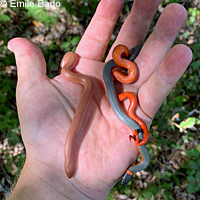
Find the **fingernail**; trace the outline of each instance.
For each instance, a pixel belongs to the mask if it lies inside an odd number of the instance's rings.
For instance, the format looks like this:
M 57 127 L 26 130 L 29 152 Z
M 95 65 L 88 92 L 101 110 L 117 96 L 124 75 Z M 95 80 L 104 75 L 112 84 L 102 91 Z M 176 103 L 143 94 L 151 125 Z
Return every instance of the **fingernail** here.
M 12 53 L 13 51 L 10 45 L 9 46 L 9 41 L 7 46 L 8 50 L 10 50 Z

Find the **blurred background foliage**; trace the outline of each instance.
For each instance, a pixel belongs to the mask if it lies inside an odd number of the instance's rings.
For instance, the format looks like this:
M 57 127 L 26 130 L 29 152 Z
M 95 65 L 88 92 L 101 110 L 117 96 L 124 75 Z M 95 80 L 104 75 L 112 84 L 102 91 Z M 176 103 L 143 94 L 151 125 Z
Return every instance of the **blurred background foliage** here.
M 173 90 L 167 98 L 156 115 L 151 128 L 151 138 L 147 146 L 151 155 L 151 162 L 148 168 L 144 171 L 136 173 L 135 178 L 126 187 L 122 188 L 119 183 L 113 188 L 109 195 L 108 199 L 133 199 L 146 200 L 163 199 L 170 200 L 179 199 L 183 200 L 194 199 L 200 199 L 200 125 L 200 27 L 200 0 L 164 0 L 161 3 L 150 27 L 149 34 L 151 33 L 161 13 L 166 6 L 171 3 L 180 3 L 187 9 L 188 17 L 186 24 L 184 25 L 174 44 L 183 43 L 189 46 L 192 50 L 194 55 L 192 63 Z M 8 6 L 0 9 L 0 28 L 1 32 L 0 37 L 0 161 L 0 199 L 3 199 L 4 195 L 8 193 L 12 184 L 16 181 L 25 160 L 25 150 L 21 139 L 19 123 L 17 116 L 15 93 L 17 78 L 16 66 L 13 54 L 7 48 L 7 43 L 10 39 L 18 36 L 27 38 L 39 45 L 43 52 L 48 65 L 47 73 L 49 77 L 53 77 L 58 74 L 59 64 L 65 52 L 70 50 L 74 51 L 79 41 L 91 19 L 98 4 L 98 0 L 60 0 L 61 7 L 41 7 L 11 8 Z M 114 41 L 124 21 L 131 9 L 132 1 L 125 0 L 125 4 L 110 41 L 109 48 Z

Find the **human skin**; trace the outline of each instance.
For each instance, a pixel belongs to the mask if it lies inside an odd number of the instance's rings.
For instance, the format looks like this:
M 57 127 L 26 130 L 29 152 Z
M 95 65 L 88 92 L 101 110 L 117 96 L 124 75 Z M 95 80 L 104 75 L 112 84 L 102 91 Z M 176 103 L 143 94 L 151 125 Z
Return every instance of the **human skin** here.
M 36 45 L 24 38 L 15 38 L 8 42 L 8 48 L 14 53 L 17 66 L 18 80 L 16 93 L 18 113 L 19 117 L 22 137 L 26 150 L 26 160 L 18 181 L 10 198 L 12 200 L 46 199 L 50 200 L 83 199 L 106 199 L 110 190 L 123 174 L 131 163 L 137 159 L 138 153 L 135 143 L 128 140 L 131 130 L 116 117 L 110 106 L 105 89 L 102 72 L 104 64 L 102 61 L 115 25 L 123 6 L 123 0 L 101 0 L 95 14 L 76 49 L 76 53 L 81 57 L 75 70 L 91 77 L 93 82 L 94 92 L 90 105 L 87 112 L 75 146 L 76 171 L 73 178 L 67 179 L 64 168 L 64 147 L 66 135 L 72 120 L 76 108 L 81 98 L 83 89 L 81 85 L 70 82 L 59 75 L 50 80 L 46 75 L 46 64 L 42 52 Z M 186 46 L 181 44 L 171 47 L 187 16 L 186 10 L 180 4 L 171 4 L 166 7 L 158 21 L 153 32 L 147 40 L 135 61 L 139 69 L 139 79 L 132 85 L 125 85 L 123 89 L 137 94 L 139 103 L 135 113 L 150 127 L 153 117 L 168 94 L 187 68 L 192 58 L 192 51 Z M 130 48 L 142 43 L 148 31 L 152 18 L 155 13 L 160 2 L 159 0 L 135 0 L 132 10 L 123 25 L 116 40 L 107 56 L 106 61 L 111 59 L 113 48 L 118 44 L 123 44 Z

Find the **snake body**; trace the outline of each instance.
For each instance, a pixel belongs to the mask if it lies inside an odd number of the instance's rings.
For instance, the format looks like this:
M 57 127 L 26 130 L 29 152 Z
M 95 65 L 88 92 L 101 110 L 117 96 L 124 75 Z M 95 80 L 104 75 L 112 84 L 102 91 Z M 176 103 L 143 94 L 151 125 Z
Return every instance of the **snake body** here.
M 117 65 L 113 59 L 111 59 L 105 64 L 103 72 L 103 75 L 107 91 L 107 94 L 112 108 L 115 113 L 119 119 L 133 130 L 141 130 L 141 128 L 139 124 L 130 117 L 126 115 L 120 106 L 118 102 L 118 99 L 115 91 L 115 87 L 112 78 L 112 69 Z M 149 153 L 145 145 L 144 144 L 140 145 L 138 145 L 140 144 L 136 145 L 141 155 L 141 161 L 136 165 L 129 167 L 122 179 L 122 183 L 120 183 L 124 186 L 132 179 L 132 175 L 136 172 L 140 171 L 144 169 L 148 166 L 150 159 Z M 128 59 L 132 61 L 135 59 L 139 52 L 142 46 L 138 45 L 130 50 L 130 54 L 128 58 Z M 139 131 L 139 136 L 140 140 L 143 140 L 143 135 L 141 131 Z M 123 77 L 121 78 L 125 78 L 127 77 Z M 134 77 L 137 78 L 137 76 Z
M 118 97 L 120 101 L 122 101 L 128 98 L 130 102 L 129 106 L 128 111 L 127 113 L 130 118 L 137 122 L 142 130 L 143 134 L 143 137 L 141 141 L 136 140 L 137 145 L 141 146 L 145 144 L 146 144 L 147 140 L 148 142 L 149 136 L 149 132 L 146 125 L 140 118 L 135 115 L 135 111 L 137 103 L 137 99 L 133 93 L 131 92 L 125 92 L 120 94 L 119 93 Z M 137 131 L 135 130 L 133 133 L 134 136 L 137 137 L 136 135 L 138 135 Z
M 92 82 L 88 76 L 82 74 L 74 73 L 71 71 L 75 66 L 77 62 L 77 58 L 76 54 L 72 52 L 67 52 L 64 56 L 61 62 L 61 75 L 63 75 L 63 77 L 69 81 L 79 84 L 83 85 L 84 89 L 82 97 L 75 112 L 72 122 L 69 128 L 65 142 L 65 171 L 68 177 L 69 178 L 70 178 L 74 175 L 75 169 L 75 160 L 74 149 L 75 139 L 77 136 L 84 119 L 87 110 L 91 100 L 93 93 L 93 87 Z
M 107 62 L 104 67 L 103 74 L 104 80 L 106 85 L 107 93 L 111 106 L 113 110 L 119 119 L 133 130 L 141 129 L 140 128 L 140 126 L 128 116 L 126 114 L 122 109 L 119 104 L 118 101 L 117 95 L 116 95 L 114 83 L 113 83 L 111 74 L 112 72 L 112 70 L 116 64 L 114 61 L 115 60 L 111 60 Z
M 113 71 L 113 73 L 115 77 L 120 83 L 129 84 L 130 84 L 134 82 L 138 79 L 139 73 L 139 71 L 137 66 L 135 63 L 128 59 L 124 59 L 125 56 L 125 58 L 129 57 L 130 53 L 128 48 L 124 45 L 118 45 L 114 48 L 113 53 L 113 59 L 115 63 L 119 66 L 127 69 L 129 73 L 127 74 L 129 75 L 124 75 L 122 72 L 118 71 Z
M 137 164 L 133 166 L 129 167 L 129 168 L 126 172 L 122 178 L 121 184 L 122 186 L 126 186 L 130 180 L 131 180 L 134 173 L 144 170 L 149 164 L 150 160 L 150 156 L 148 150 L 145 145 L 142 146 L 136 145 L 139 152 L 141 156 L 141 161 Z M 140 139 L 144 138 L 143 137 L 142 133 L 140 133 L 139 136 Z

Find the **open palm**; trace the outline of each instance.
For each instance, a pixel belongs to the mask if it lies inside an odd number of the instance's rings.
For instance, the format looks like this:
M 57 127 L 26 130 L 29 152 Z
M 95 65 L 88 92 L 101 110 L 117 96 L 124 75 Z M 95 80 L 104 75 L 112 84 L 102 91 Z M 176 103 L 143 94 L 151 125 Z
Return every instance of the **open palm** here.
M 76 162 L 76 172 L 74 176 L 70 181 L 78 187 L 99 191 L 108 191 L 117 181 L 127 168 L 137 157 L 137 150 L 134 142 L 130 142 L 128 138 L 132 131 L 116 117 L 109 103 L 107 96 L 103 79 L 103 70 L 104 64 L 102 61 L 114 27 L 120 13 L 122 6 L 122 0 L 114 0 L 110 1 L 102 0 L 89 26 L 83 36 L 75 52 L 80 56 L 79 62 L 75 69 L 79 73 L 87 74 L 92 80 L 94 89 L 94 93 L 79 134 L 75 142 L 76 144 L 74 149 Z M 26 39 L 17 38 L 9 41 L 9 47 L 15 54 L 18 70 L 17 103 L 20 122 L 23 140 L 25 144 L 27 155 L 27 161 L 38 163 L 30 166 L 34 170 L 41 167 L 45 172 L 45 169 L 56 172 L 54 176 L 58 177 L 63 185 L 67 181 L 69 181 L 64 172 L 64 146 L 66 135 L 78 104 L 81 98 L 83 90 L 82 86 L 68 81 L 61 75 L 50 80 L 46 75 L 46 67 L 44 58 L 38 47 Z M 138 80 L 135 84 L 124 86 L 124 91 L 129 91 L 137 93 L 139 104 L 136 113 L 149 127 L 156 112 L 164 100 L 175 84 L 184 72 L 191 60 L 192 54 L 189 48 L 183 45 L 178 45 L 171 48 L 174 40 L 186 18 L 186 12 L 183 7 L 177 4 L 170 4 L 163 12 L 153 32 L 147 40 L 135 61 L 138 66 L 140 75 Z M 117 44 L 124 44 L 130 48 L 142 43 L 148 31 L 150 23 L 160 1 L 156 0 L 149 4 L 148 0 L 142 1 L 135 1 L 131 12 L 123 25 L 119 34 L 105 61 L 111 60 L 112 50 Z

